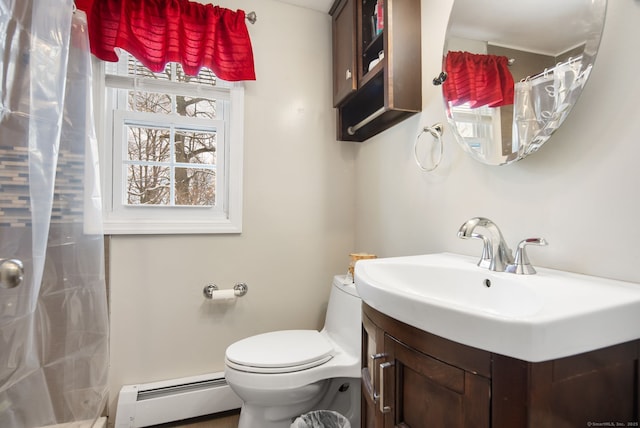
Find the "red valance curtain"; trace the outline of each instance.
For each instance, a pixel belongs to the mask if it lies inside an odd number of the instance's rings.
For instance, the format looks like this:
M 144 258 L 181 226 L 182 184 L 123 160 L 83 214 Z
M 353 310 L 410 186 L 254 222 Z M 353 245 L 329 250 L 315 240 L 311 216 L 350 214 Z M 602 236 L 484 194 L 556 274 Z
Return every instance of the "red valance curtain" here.
M 196 75 L 203 66 L 209 68 L 220 78 L 228 81 L 255 80 L 255 74 L 252 48 L 246 24 L 244 11 L 236 11 L 186 0 L 76 0 L 77 7 L 87 12 L 89 24 L 89 33 L 92 54 L 103 60 L 114 62 L 118 60 L 115 48 L 123 48 L 153 72 L 162 71 L 168 62 L 179 62 L 187 75 Z
M 508 68 L 508 58 L 503 56 L 476 54 L 465 52 L 449 51 L 445 60 L 445 70 L 448 76 L 443 85 L 445 100 L 455 106 L 467 103 L 473 108 L 483 106 L 496 107 L 513 104 L 514 96 L 514 80 Z

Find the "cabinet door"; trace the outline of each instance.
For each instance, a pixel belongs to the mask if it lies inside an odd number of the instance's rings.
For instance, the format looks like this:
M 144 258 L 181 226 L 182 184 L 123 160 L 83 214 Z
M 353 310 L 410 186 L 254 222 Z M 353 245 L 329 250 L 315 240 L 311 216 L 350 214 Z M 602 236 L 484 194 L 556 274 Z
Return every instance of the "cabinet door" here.
M 356 75 L 356 55 L 355 0 L 339 0 L 336 5 L 332 8 L 333 56 L 333 102 L 335 108 L 345 99 L 356 90 L 357 86 Z
M 385 336 L 384 345 L 387 356 L 386 363 L 380 364 L 380 387 L 379 408 L 384 411 L 384 427 L 423 428 L 462 428 L 466 427 L 485 428 L 490 427 L 490 383 L 489 379 L 470 373 L 419 352 L 401 343 L 389 336 Z
M 362 389 L 361 412 L 361 428 L 383 428 L 383 415 L 377 409 L 379 394 L 379 372 L 378 368 L 380 363 L 386 356 L 382 351 L 384 344 L 384 336 L 383 331 L 376 326 L 372 322 L 367 316 L 363 314 L 362 325 Z

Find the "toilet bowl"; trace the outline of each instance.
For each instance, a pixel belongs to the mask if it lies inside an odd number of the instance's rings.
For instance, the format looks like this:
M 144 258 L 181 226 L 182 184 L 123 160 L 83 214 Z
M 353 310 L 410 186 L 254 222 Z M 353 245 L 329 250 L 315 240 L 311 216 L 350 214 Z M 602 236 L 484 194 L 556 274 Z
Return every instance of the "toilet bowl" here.
M 346 276 L 334 276 L 323 330 L 287 330 L 264 333 L 241 340 L 229 346 L 225 354 L 225 378 L 232 389 L 243 401 L 238 428 L 289 428 L 293 419 L 302 414 L 314 410 L 335 410 L 349 419 L 352 427 L 360 427 L 360 399 L 361 301 L 354 284 L 346 280 Z

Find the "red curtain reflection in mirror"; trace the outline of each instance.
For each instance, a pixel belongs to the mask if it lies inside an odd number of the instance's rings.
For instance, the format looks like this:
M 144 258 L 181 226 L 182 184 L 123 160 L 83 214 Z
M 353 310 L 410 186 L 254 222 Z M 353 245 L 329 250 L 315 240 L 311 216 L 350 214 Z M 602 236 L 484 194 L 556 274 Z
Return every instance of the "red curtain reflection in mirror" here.
M 220 78 L 228 81 L 255 80 L 255 74 L 252 48 L 246 24 L 244 11 L 234 11 L 209 4 L 203 4 L 185 0 L 76 0 L 77 7 L 87 12 L 92 53 L 102 60 L 114 62 L 118 60 L 116 48 L 123 48 L 153 72 L 162 71 L 168 62 L 179 62 L 187 75 L 197 75 L 202 66 L 209 68 Z
M 483 106 L 496 107 L 513 104 L 514 96 L 514 80 L 508 68 L 508 58 L 503 56 L 476 54 L 467 52 L 449 51 L 445 60 L 445 70 L 447 74 L 447 78 L 443 85 L 445 100 L 455 106 L 467 103 L 473 108 Z

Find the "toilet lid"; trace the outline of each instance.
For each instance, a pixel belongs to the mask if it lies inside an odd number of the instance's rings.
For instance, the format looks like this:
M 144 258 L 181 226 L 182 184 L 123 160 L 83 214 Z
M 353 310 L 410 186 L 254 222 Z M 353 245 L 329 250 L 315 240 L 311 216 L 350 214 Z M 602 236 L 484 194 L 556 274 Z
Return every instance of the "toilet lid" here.
M 226 353 L 227 364 L 231 367 L 240 370 L 259 373 L 281 373 L 307 369 L 324 363 L 332 358 L 333 346 L 320 332 L 313 330 L 287 330 L 265 333 L 247 338 L 234 343 L 227 348 Z

